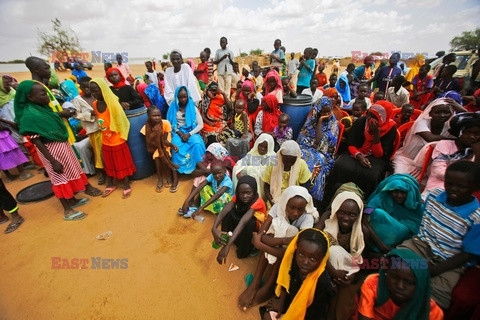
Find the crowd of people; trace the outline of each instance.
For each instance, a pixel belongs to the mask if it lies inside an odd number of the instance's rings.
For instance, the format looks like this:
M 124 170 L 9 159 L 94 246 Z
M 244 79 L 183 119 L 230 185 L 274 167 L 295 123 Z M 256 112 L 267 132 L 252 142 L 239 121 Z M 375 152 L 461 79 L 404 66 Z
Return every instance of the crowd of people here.
M 154 160 L 158 180 L 152 191 L 161 192 L 166 188 L 173 194 L 178 190 L 179 174 L 192 175 L 193 185 L 187 198 L 179 206 L 177 215 L 202 221 L 205 214 L 217 215 L 211 230 L 214 243 L 219 249 L 216 262 L 223 264 L 233 246 L 239 259 L 258 255 L 256 271 L 245 277 L 246 289 L 239 295 L 238 304 L 244 310 L 260 304 L 261 319 L 479 319 L 480 315 L 478 294 L 470 294 L 479 282 L 480 225 L 480 92 L 474 80 L 472 88 L 462 90 L 455 76 L 456 68 L 451 54 L 430 74 L 431 68 L 423 56 L 417 56 L 406 74 L 397 52 L 379 66 L 371 55 L 359 67 L 351 62 L 341 74 L 336 60 L 327 78 L 328 61 L 317 58 L 318 50 L 307 47 L 298 60 L 293 52 L 288 60 L 280 39 L 275 39 L 268 66 L 260 66 L 257 61 L 240 67 L 228 45 L 227 38 L 223 37 L 213 57 L 209 48 L 202 50 L 198 66 L 191 58 L 185 61 L 180 50 L 172 50 L 169 63 L 145 62 L 145 74 L 135 76 L 119 54 L 116 64 L 105 63 L 105 77 L 92 79 L 76 64 L 71 76 L 60 82 L 45 60 L 30 56 L 25 62 L 33 77 L 18 84 L 9 74 L 0 78 L 0 167 L 10 179 L 14 177 L 8 170 L 17 168 L 21 179 L 29 179 L 24 167 L 33 164 L 42 168 L 51 181 L 54 194 L 63 205 L 65 221 L 82 220 L 88 215 L 75 209 L 91 200 L 75 195 L 82 191 L 91 196 L 109 197 L 120 186 L 123 200 L 132 194 L 130 178 L 138 169 L 128 143 L 131 126 L 126 111 L 145 109 L 148 119 L 138 134 L 144 139 L 149 156 Z M 291 115 L 279 110 L 285 97 L 294 98 L 299 95 L 311 96 L 311 108 L 298 135 L 294 136 L 290 121 Z M 12 215 L 5 233 L 13 232 L 25 221 L 2 180 L 0 188 L 2 209 Z M 96 174 L 102 191 L 90 185 L 88 178 Z M 0 223 L 8 222 L 8 217 L 1 211 Z

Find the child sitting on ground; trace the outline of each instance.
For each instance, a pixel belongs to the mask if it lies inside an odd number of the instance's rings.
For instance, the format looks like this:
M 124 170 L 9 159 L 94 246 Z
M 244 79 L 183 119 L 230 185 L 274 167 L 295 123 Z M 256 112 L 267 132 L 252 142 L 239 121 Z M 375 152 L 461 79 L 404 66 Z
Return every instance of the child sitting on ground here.
M 230 138 L 238 138 L 247 139 L 248 137 L 247 135 L 250 129 L 249 125 L 248 116 L 245 110 L 245 101 L 241 99 L 235 101 L 234 112 L 235 112 L 234 116 L 231 120 L 228 128 L 224 129 L 218 136 L 217 139 L 222 145 L 226 145 L 227 140 Z
M 145 135 L 148 152 L 152 154 L 156 165 L 156 171 L 158 179 L 155 191 L 157 192 L 161 192 L 163 188 L 163 176 L 162 169 L 164 168 L 171 172 L 167 177 L 166 187 L 170 186 L 170 192 L 175 192 L 178 188 L 178 182 L 177 173 L 178 165 L 172 163 L 170 149 L 171 148 L 178 152 L 178 147 L 171 143 L 171 125 L 168 120 L 162 119 L 160 110 L 155 105 L 151 105 L 147 110 L 148 118 L 147 122 L 140 132 Z
M 273 135 L 275 142 L 275 146 L 274 150 L 277 151 L 285 141 L 290 140 L 292 140 L 293 136 L 293 131 L 291 127 L 289 125 L 290 117 L 287 113 L 283 113 L 278 116 L 278 126 L 276 126 L 273 130 Z
M 329 242 L 325 234 L 319 230 L 311 228 L 301 231 L 291 242 L 287 248 L 285 254 L 281 263 L 275 292 L 276 297 L 269 301 L 266 307 L 261 307 L 259 312 L 263 315 L 263 319 L 271 320 L 282 319 L 327 319 L 333 317 L 331 305 L 335 292 L 328 274 L 325 270 L 329 254 Z
M 215 243 L 223 247 L 217 255 L 217 263 L 224 264 L 232 244 L 235 244 L 237 248 L 236 252 L 237 258 L 241 259 L 249 256 L 254 249 L 252 242 L 252 233 L 257 231 L 266 218 L 266 206 L 263 200 L 259 196 L 255 178 L 247 175 L 241 177 L 238 181 L 234 196 L 231 201 L 227 204 L 216 218 L 211 231 L 213 235 Z M 220 235 L 233 230 L 233 234 L 226 242 Z M 220 223 L 222 232 L 217 229 Z
M 478 200 L 473 196 L 474 192 L 480 189 L 480 164 L 473 162 L 462 160 L 452 163 L 447 169 L 445 175 L 445 191 L 439 188 L 433 189 L 427 198 L 424 205 L 424 213 L 418 234 L 411 239 L 405 241 L 397 248 L 407 248 L 412 250 L 423 258 L 428 259 L 428 265 L 432 286 L 432 297 L 441 308 L 448 309 L 450 303 L 452 290 L 463 272 L 463 266 L 480 255 L 480 248 L 478 244 L 480 240 L 480 212 Z
M 289 244 L 298 231 L 307 228 L 312 228 L 314 223 L 318 220 L 318 213 L 315 207 L 311 196 L 306 188 L 298 186 L 289 186 L 282 194 L 279 202 L 272 206 L 269 212 L 266 220 L 262 225 L 257 233 L 253 233 L 253 243 L 258 250 L 262 251 L 256 268 L 255 275 L 248 274 L 246 278 L 247 284 L 247 289 L 239 296 L 239 305 L 243 310 L 268 300 L 273 295 L 273 291 L 277 275 L 281 260 L 285 251 L 285 246 Z M 265 274 L 265 284 L 261 288 L 262 278 Z
M 410 96 L 408 90 L 403 87 L 404 81 L 405 83 L 405 79 L 403 76 L 399 75 L 395 77 L 394 77 L 392 81 L 392 86 L 387 89 L 386 96 L 386 100 L 393 103 L 397 108 L 400 108 L 405 104 L 409 103 Z
M 358 311 L 358 320 L 403 319 L 423 319 L 438 320 L 443 319 L 443 312 L 435 302 L 430 297 L 431 288 L 429 272 L 427 268 L 427 261 L 410 250 L 404 249 L 394 249 L 388 253 L 386 258 L 387 264 L 387 268 L 380 268 L 380 274 L 373 274 L 368 277 L 362 285 Z
M 190 193 L 178 213 L 186 218 L 194 217 L 195 215 L 200 214 L 205 210 L 217 214 L 222 211 L 224 206 L 231 201 L 233 194 L 233 184 L 230 178 L 226 173 L 226 168 L 221 163 L 217 162 L 212 165 L 211 170 L 212 173 Z M 198 194 L 200 195 L 195 199 Z

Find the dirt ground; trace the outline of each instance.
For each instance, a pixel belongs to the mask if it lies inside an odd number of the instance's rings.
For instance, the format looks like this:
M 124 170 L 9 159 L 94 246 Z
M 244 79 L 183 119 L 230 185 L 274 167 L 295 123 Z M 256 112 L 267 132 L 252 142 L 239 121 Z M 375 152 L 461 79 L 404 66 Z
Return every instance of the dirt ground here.
M 244 276 L 250 272 L 254 272 L 257 258 L 237 259 L 234 250 L 230 252 L 226 265 L 219 265 L 216 261 L 217 251 L 210 246 L 213 239 L 210 230 L 214 220 L 213 215 L 207 215 L 203 224 L 190 219 L 184 219 L 176 214 L 192 186 L 190 176 L 182 176 L 177 194 L 170 194 L 166 188 L 161 194 L 154 191 L 156 179 L 152 176 L 132 183 L 132 197 L 122 201 L 120 189 L 106 198 L 91 198 L 90 203 L 78 208 L 89 215 L 83 221 L 64 221 L 61 203 L 54 197 L 41 202 L 20 206 L 20 212 L 26 221 L 16 232 L 7 235 L 3 234 L 6 224 L 0 226 L 0 250 L 2 257 L 0 268 L 0 319 L 258 319 L 258 307 L 244 312 L 237 307 L 237 298 L 245 287 Z M 64 259 L 89 259 L 88 269 L 52 269 L 52 256 Z M 92 269 L 92 256 L 104 259 L 128 259 L 128 267 L 124 269 Z M 7 188 L 14 195 L 24 187 L 48 179 L 34 169 L 35 177 L 23 182 L 15 181 L 6 183 Z M 97 235 L 109 230 L 114 232 L 109 240 L 101 241 L 95 239 Z M 93 71 L 86 71 L 91 77 L 104 76 L 103 69 L 96 66 Z M 30 79 L 30 73 L 10 73 L 19 80 Z M 142 74 L 144 66 L 131 66 L 134 74 Z M 229 273 L 228 267 L 233 262 L 241 268 Z M 59 72 L 59 77 L 62 81 L 69 73 Z M 97 186 L 95 177 L 89 179 L 93 185 Z M 90 197 L 80 193 L 81 197 Z

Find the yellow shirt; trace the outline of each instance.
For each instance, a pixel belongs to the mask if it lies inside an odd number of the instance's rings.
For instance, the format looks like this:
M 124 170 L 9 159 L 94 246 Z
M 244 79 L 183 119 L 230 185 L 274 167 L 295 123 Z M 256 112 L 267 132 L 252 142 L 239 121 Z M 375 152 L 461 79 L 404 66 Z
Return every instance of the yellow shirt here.
M 304 184 L 311 178 L 312 174 L 309 169 L 307 164 L 303 159 L 299 159 L 300 163 L 299 173 L 296 181 L 296 185 L 300 185 Z M 271 177 L 272 171 L 274 166 L 267 166 L 262 176 L 262 180 L 266 183 L 270 184 Z M 288 185 L 290 177 L 290 171 L 283 171 L 282 184 L 281 190 L 282 192 L 290 185 Z

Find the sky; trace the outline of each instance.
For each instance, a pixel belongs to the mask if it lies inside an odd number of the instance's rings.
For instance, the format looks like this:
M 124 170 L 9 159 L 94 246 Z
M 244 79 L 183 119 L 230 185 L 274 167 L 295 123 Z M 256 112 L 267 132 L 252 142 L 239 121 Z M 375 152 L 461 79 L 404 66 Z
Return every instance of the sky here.
M 400 51 L 406 53 L 427 53 L 431 58 L 437 51 L 450 49 L 449 43 L 452 38 L 464 31 L 479 27 L 480 1 L 474 0 L 319 0 L 187 0 L 180 1 L 144 0 L 91 1 L 87 0 L 0 0 L 0 22 L 2 26 L 0 60 L 24 59 L 30 55 L 39 55 L 37 30 L 51 31 L 53 18 L 59 18 L 64 26 L 72 29 L 76 33 L 85 52 L 98 51 L 106 53 L 127 52 L 128 57 L 154 57 L 158 59 L 173 49 L 179 49 L 185 57 L 197 57 L 203 48 L 210 47 L 213 53 L 219 48 L 219 40 L 222 35 L 228 37 L 228 46 L 235 55 L 258 48 L 268 52 L 272 51 L 275 38 L 281 39 L 288 52 L 301 52 L 306 46 L 319 48 L 319 56 L 351 56 L 351 51 L 372 52 L 376 51 L 385 52 Z

